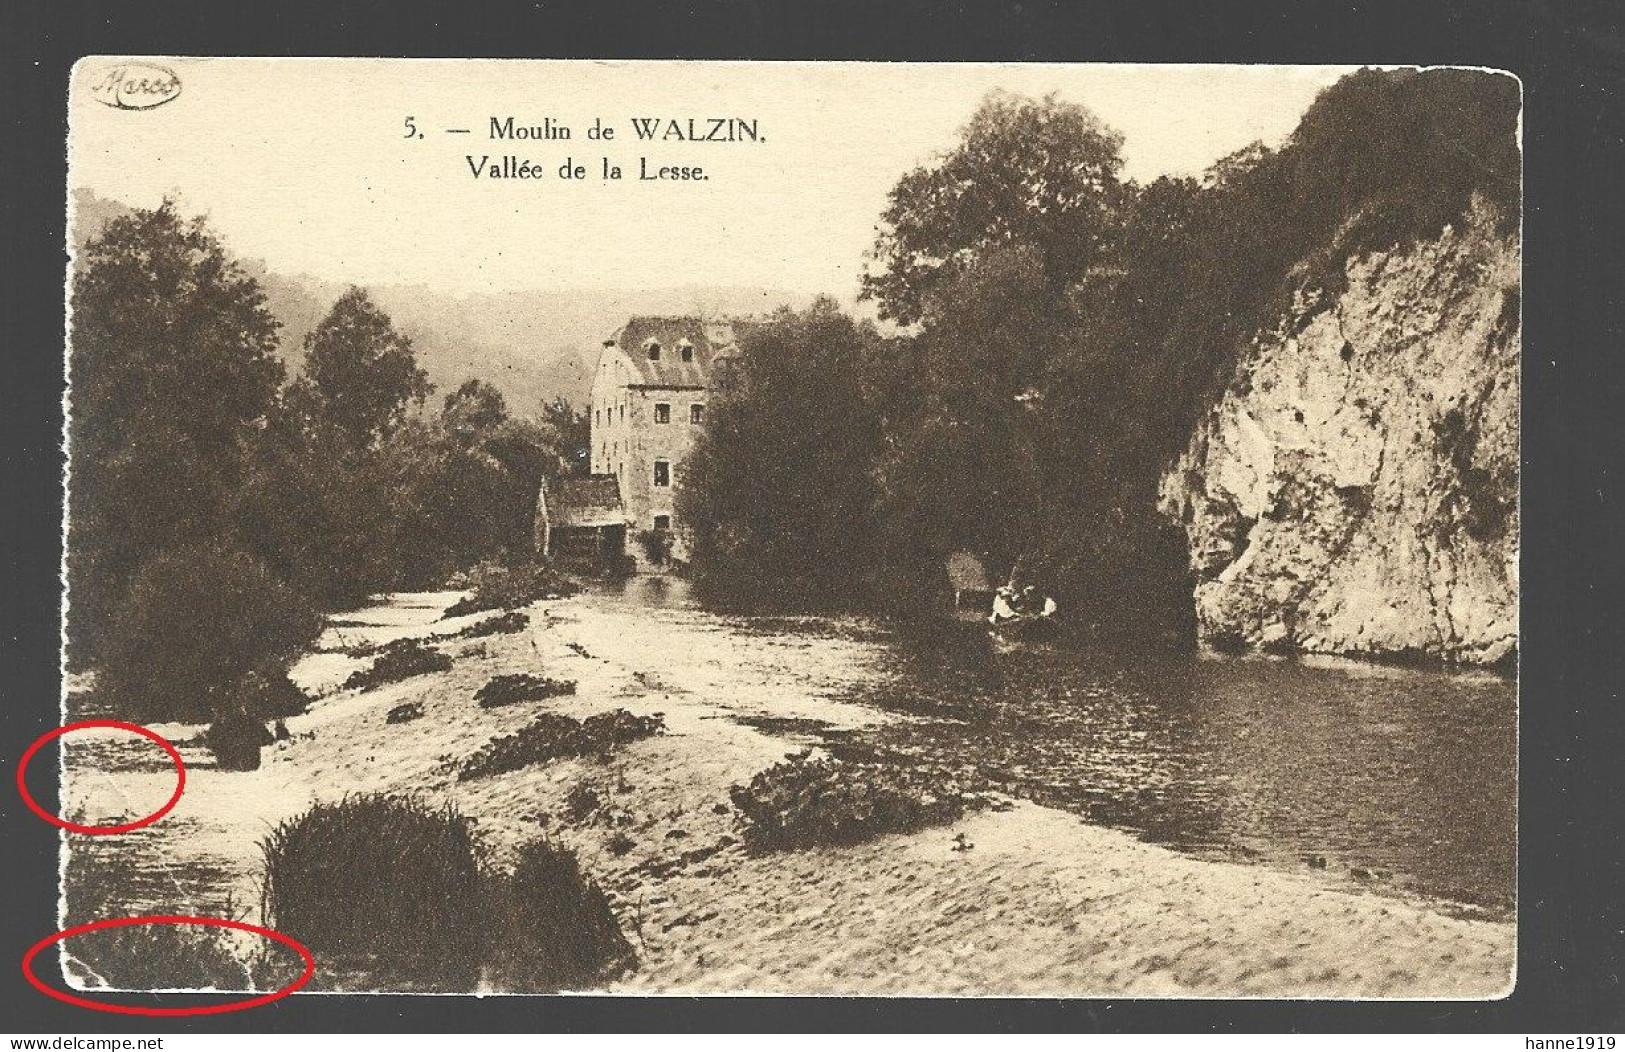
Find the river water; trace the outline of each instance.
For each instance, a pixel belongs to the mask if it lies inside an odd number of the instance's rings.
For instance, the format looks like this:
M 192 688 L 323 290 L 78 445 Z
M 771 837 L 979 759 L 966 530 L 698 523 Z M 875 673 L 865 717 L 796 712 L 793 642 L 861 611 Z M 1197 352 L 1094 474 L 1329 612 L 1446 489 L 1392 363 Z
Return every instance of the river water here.
M 719 628 L 735 639 L 731 660 L 772 666 L 775 680 L 795 679 L 798 668 L 832 698 L 908 717 L 873 727 L 843 730 L 798 720 L 837 755 L 924 763 L 1187 853 L 1294 869 L 1436 903 L 1449 911 L 1504 920 L 1513 914 L 1516 877 L 1516 686 L 1491 674 L 1451 674 L 1345 662 L 1199 655 L 1180 651 L 1093 649 L 1059 644 L 1009 649 L 993 645 L 975 624 L 906 632 L 856 618 L 739 618 L 697 609 L 679 583 L 644 579 L 627 586 L 613 601 L 636 604 L 652 627 Z M 829 676 L 833 659 L 854 665 L 851 676 Z
M 1189 854 L 1289 869 L 1332 882 L 1425 901 L 1447 912 L 1505 920 L 1513 915 L 1516 865 L 1516 692 L 1513 684 L 1487 674 L 1456 675 L 1347 663 L 1205 656 L 1177 651 L 1092 649 L 1060 644 L 1006 649 L 994 645 L 979 624 L 949 623 L 911 632 L 864 618 L 738 616 L 701 609 L 678 579 L 644 577 L 555 604 L 540 620 L 601 658 L 633 671 L 647 690 L 680 692 L 714 703 L 719 714 L 849 758 L 928 767 L 965 786 L 1001 790 Z M 277 820 L 275 788 L 300 808 L 318 773 L 286 774 L 280 764 L 250 775 L 213 771 L 205 751 L 182 745 L 189 764 L 198 761 L 181 807 L 164 822 L 106 845 L 131 872 L 119 881 L 120 902 L 239 911 L 250 903 L 226 898 L 239 872 L 257 872 L 257 839 Z M 174 788 L 172 770 L 162 756 L 125 736 L 108 744 L 85 740 L 70 749 L 70 767 L 86 772 L 84 786 L 144 814 Z M 306 721 L 321 735 L 342 734 L 347 710 L 367 699 L 317 701 Z M 413 610 L 423 626 L 378 630 L 390 635 L 427 629 L 438 606 Z M 175 741 L 198 729 L 159 727 Z

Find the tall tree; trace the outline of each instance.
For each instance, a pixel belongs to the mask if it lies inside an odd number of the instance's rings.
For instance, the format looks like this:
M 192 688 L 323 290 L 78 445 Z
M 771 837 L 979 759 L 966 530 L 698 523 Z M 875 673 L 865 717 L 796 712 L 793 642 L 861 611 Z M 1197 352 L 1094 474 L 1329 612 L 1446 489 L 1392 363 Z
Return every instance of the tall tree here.
M 69 636 L 77 659 L 93 657 L 109 616 L 141 558 L 206 538 L 221 530 L 228 497 L 244 475 L 247 445 L 271 411 L 284 370 L 275 355 L 278 323 L 269 315 L 260 285 L 232 260 L 201 219 L 183 220 L 171 200 L 110 221 L 85 250 L 73 283 L 70 352 Z
M 566 398 L 558 397 L 543 406 L 541 423 L 553 432 L 555 445 L 561 457 L 561 473 L 583 477 L 590 473 L 590 450 L 591 436 L 589 415 L 585 409 L 576 409 Z
M 421 405 L 431 390 L 425 371 L 417 366 L 409 338 L 396 331 L 388 315 L 375 305 L 365 291 L 353 286 L 343 294 L 325 318 L 305 337 L 303 373 L 289 394 L 294 405 L 313 425 L 334 427 L 355 449 L 365 449 L 380 441 L 402 422 L 411 405 Z
M 442 420 L 447 432 L 467 442 L 472 442 L 509 418 L 506 402 L 500 390 L 488 382 L 475 378 L 466 381 L 443 399 Z
M 960 142 L 937 163 L 910 171 L 893 188 L 872 255 L 875 266 L 863 275 L 863 296 L 877 300 L 882 316 L 905 324 L 926 320 L 945 303 L 943 294 L 975 260 L 996 249 L 1025 248 L 1036 252 L 1047 296 L 1058 301 L 1072 285 L 1113 260 L 1125 190 L 1119 179 L 1121 136 L 1105 127 L 1088 109 L 1050 95 L 1038 101 L 1002 91 L 990 92 L 962 132 Z
M 878 466 L 880 536 L 889 539 L 888 563 L 940 566 L 948 552 L 960 547 L 991 554 L 1003 565 L 1014 560 L 1037 527 L 1043 499 L 1039 468 L 1043 460 L 1039 413 L 1045 364 L 1072 332 L 1064 319 L 1044 307 L 1042 265 L 1032 249 L 991 252 L 953 280 L 939 314 L 913 342 L 907 398 L 887 399 L 897 406 L 887 420 L 889 438 Z
M 705 429 L 678 478 L 678 517 L 692 533 L 695 569 L 704 584 L 734 597 L 825 601 L 849 597 L 870 568 L 873 488 L 870 472 L 879 437 L 864 394 L 865 361 L 878 342 L 874 334 L 840 312 L 832 301 L 821 298 L 805 312 L 780 311 L 768 324 L 746 330 L 741 337 L 741 361 L 710 406 Z

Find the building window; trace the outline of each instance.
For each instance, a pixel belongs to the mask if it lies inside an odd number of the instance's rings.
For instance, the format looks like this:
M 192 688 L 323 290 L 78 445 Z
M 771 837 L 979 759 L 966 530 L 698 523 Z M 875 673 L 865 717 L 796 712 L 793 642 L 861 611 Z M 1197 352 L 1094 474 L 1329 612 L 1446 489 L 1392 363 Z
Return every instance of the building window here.
M 696 425 L 703 423 L 704 409 L 703 404 L 696 403 L 690 405 L 690 423 Z
M 654 465 L 653 478 L 655 487 L 665 487 L 670 485 L 670 463 L 665 460 L 655 460 Z
M 661 354 L 661 348 L 658 342 L 651 340 L 647 345 L 648 356 L 649 360 L 654 361 L 660 360 Z
M 655 403 L 654 408 L 654 422 L 657 424 L 668 424 L 670 421 L 670 414 L 671 408 L 670 404 L 664 403 Z
M 682 361 L 687 362 L 692 362 L 694 357 L 694 349 L 692 344 L 685 342 L 679 346 Z
M 619 406 L 619 419 L 624 422 L 625 416 L 625 404 L 621 403 Z
M 658 532 L 668 531 L 671 526 L 671 515 L 663 514 L 653 516 L 654 530 Z

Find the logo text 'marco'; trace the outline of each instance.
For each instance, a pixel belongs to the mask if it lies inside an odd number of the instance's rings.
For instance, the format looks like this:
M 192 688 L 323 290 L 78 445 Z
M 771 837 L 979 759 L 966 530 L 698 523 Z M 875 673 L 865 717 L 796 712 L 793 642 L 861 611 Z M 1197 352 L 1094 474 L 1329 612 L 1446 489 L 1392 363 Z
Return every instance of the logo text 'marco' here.
M 149 63 L 127 62 L 114 66 L 93 81 L 90 89 L 93 96 L 105 105 L 118 109 L 135 110 L 151 109 L 171 101 L 180 95 L 182 88 L 179 77 L 167 67 Z

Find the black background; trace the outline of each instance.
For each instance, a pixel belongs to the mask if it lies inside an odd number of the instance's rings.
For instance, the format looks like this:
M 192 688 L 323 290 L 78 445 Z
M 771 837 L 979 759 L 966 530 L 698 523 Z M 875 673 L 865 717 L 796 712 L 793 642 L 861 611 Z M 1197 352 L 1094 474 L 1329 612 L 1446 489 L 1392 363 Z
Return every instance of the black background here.
M 679 1030 L 1486 1031 L 1571 1034 L 1625 1029 L 1621 758 L 1625 703 L 1620 697 L 1621 613 L 1621 356 L 1625 348 L 1620 187 L 1625 184 L 1625 40 L 1618 3 L 1244 3 L 795 3 L 503 5 L 330 2 L 321 5 L 0 0 L 0 172 L 0 713 L 0 836 L 5 844 L 0 912 L 0 1029 L 24 1033 L 166 1032 Z M 958 999 L 523 998 L 298 996 L 244 1014 L 155 1020 L 90 1012 L 50 1000 L 25 984 L 17 965 L 25 948 L 55 929 L 57 832 L 24 809 L 13 786 L 16 757 L 58 721 L 66 83 L 73 60 L 87 54 L 410 56 L 1472 64 L 1511 70 L 1524 81 L 1526 174 L 1523 405 L 1520 934 L 1517 990 L 1503 1002 L 1292 1002 Z

